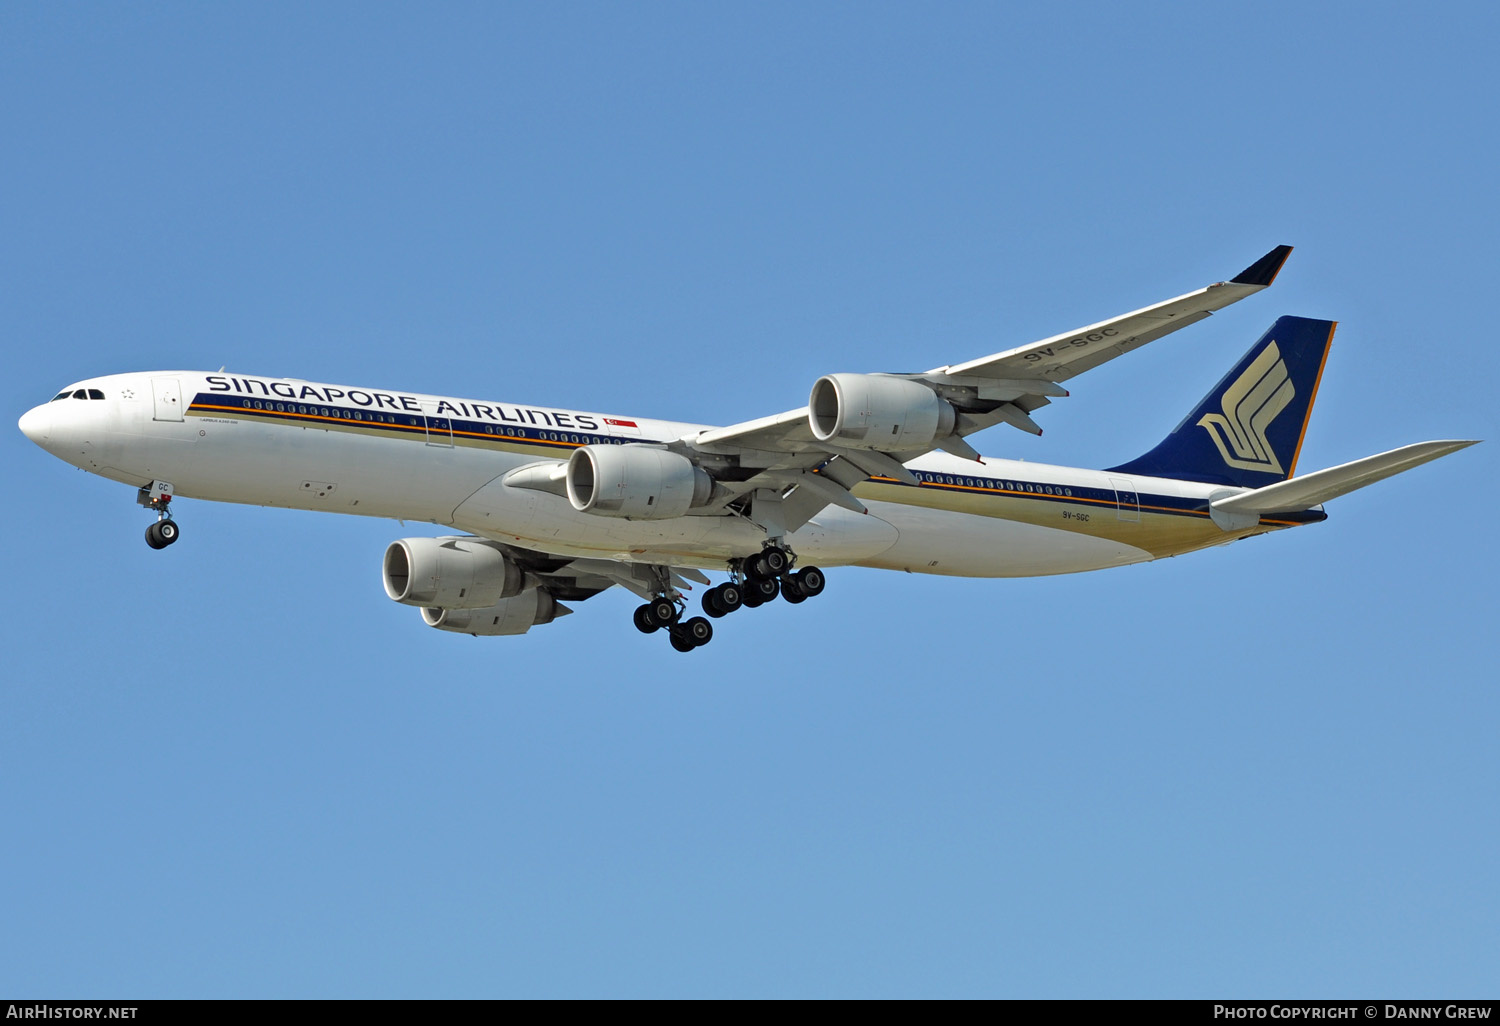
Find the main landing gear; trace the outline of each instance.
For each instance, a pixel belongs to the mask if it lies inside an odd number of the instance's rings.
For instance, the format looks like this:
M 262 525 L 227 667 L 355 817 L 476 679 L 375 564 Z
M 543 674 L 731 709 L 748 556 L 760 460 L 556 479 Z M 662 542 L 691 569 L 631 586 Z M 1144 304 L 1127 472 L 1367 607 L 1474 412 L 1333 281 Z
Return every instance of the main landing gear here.
M 650 634 L 663 629 L 667 630 L 672 647 L 680 652 L 687 652 L 707 643 L 713 638 L 713 627 L 706 618 L 696 616 L 682 621 L 682 610 L 673 598 L 662 595 L 638 607 L 634 614 L 634 623 L 639 631 Z
M 794 556 L 782 547 L 771 545 L 759 553 L 731 563 L 731 580 L 706 591 L 700 604 L 708 617 L 718 619 L 743 607 L 754 608 L 781 597 L 794 605 L 822 593 L 827 582 L 821 568 L 809 566 L 793 572 Z M 686 652 L 708 643 L 713 638 L 713 625 L 703 616 L 682 620 L 685 604 L 676 592 L 664 592 L 635 610 L 634 623 L 644 634 L 666 629 L 674 650 Z
M 741 560 L 736 576 L 742 580 L 740 584 L 733 582 L 710 591 L 704 598 L 704 607 L 710 616 L 721 616 L 735 608 L 721 598 L 715 601 L 715 591 L 737 587 L 741 590 L 744 605 L 753 608 L 774 600 L 778 594 L 789 603 L 798 604 L 823 592 L 827 581 L 821 568 L 811 566 L 792 572 L 795 558 L 783 548 L 773 545 L 755 555 Z M 711 605 L 723 606 L 723 612 L 715 612 Z
M 176 542 L 180 535 L 180 529 L 173 519 L 169 508 L 173 493 L 172 484 L 153 480 L 152 485 L 139 488 L 137 503 L 157 513 L 158 520 L 148 527 L 145 533 L 146 543 L 153 549 L 162 549 Z

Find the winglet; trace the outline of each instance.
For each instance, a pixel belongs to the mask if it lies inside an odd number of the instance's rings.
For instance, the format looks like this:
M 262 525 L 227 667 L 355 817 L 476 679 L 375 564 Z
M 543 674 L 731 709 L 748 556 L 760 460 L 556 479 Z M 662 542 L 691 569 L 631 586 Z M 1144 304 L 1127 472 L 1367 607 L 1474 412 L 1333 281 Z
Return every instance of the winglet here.
M 1293 247 L 1286 245 L 1279 245 L 1232 279 L 1230 283 L 1265 287 L 1271 285 L 1292 251 Z

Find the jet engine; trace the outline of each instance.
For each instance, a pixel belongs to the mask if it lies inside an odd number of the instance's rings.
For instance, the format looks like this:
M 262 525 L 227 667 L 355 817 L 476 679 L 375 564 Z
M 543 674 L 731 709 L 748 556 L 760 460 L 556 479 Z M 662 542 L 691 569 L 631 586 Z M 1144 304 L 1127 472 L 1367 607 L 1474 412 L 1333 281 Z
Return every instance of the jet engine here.
M 831 374 L 815 381 L 809 400 L 809 421 L 812 432 L 819 441 L 889 452 L 925 448 L 951 434 L 956 420 L 956 410 L 929 388 L 915 381 L 883 375 Z
M 383 562 L 383 579 L 386 592 L 391 599 L 409 605 L 455 609 L 482 609 L 519 594 L 528 586 L 527 575 L 492 542 L 473 537 L 405 538 L 394 542 L 386 550 Z
M 534 588 L 484 608 L 466 609 L 434 607 L 421 609 L 423 620 L 430 626 L 443 630 L 480 636 L 492 636 L 525 634 L 532 626 L 549 623 L 557 617 L 572 611 L 561 605 L 551 593 L 542 588 Z
M 662 449 L 641 445 L 586 445 L 571 453 L 566 472 L 566 485 L 569 501 L 576 510 L 603 516 L 651 520 L 681 517 L 692 508 L 706 504 L 714 489 L 710 476 L 684 456 Z

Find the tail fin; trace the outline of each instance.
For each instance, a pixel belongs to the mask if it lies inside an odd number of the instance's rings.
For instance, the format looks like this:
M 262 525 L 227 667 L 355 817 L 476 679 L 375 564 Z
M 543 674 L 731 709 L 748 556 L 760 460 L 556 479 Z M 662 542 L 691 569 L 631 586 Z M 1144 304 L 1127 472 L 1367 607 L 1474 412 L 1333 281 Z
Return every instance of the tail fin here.
M 1292 477 L 1336 322 L 1287 316 L 1278 319 L 1225 377 L 1163 441 L 1145 455 L 1109 470 L 1134 475 L 1174 478 L 1254 489 Z

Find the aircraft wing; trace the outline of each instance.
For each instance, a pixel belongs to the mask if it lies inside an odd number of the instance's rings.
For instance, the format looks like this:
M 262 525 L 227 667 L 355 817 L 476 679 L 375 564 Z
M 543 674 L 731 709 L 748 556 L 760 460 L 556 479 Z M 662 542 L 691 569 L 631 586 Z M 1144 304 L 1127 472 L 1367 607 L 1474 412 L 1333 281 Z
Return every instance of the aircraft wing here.
M 1270 286 L 1293 248 L 1280 245 L 1233 278 L 1160 303 L 994 355 L 933 370 L 930 375 L 968 376 L 1061 382 L 1156 339 L 1201 320 L 1217 310 Z
M 830 502 L 861 513 L 865 508 L 848 490 L 872 476 L 913 482 L 903 463 L 938 448 L 978 462 L 980 456 L 964 439 L 966 435 L 1004 422 L 1038 436 L 1042 430 L 1030 413 L 1069 393 L 1061 382 L 1199 320 L 1270 285 L 1292 251 L 1290 246 L 1278 246 L 1233 278 L 1145 308 L 1000 353 L 915 374 L 832 375 L 815 385 L 813 402 L 846 382 L 851 389 L 871 388 L 911 400 L 912 409 L 930 403 L 933 393 L 946 404 L 940 432 L 917 437 L 901 424 L 890 427 L 897 439 L 885 445 L 880 439 L 848 442 L 840 435 L 822 438 L 814 431 L 812 406 L 687 436 L 669 444 L 669 448 L 691 458 L 713 476 L 720 486 L 717 510 L 745 513 L 775 534 L 798 527 Z M 869 412 L 880 403 L 850 398 L 851 415 L 878 422 Z M 754 493 L 761 515 L 754 513 L 744 499 Z

